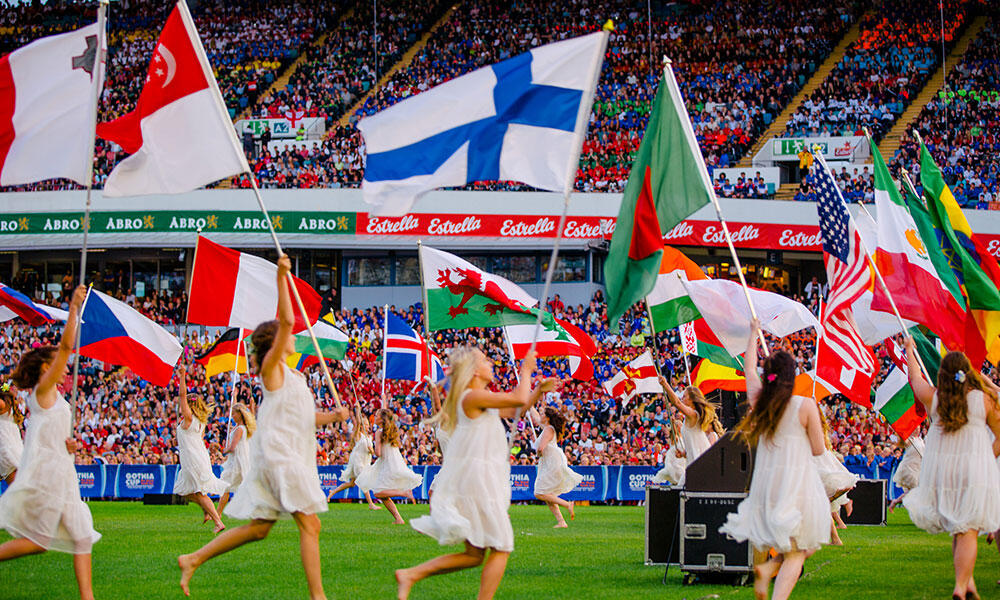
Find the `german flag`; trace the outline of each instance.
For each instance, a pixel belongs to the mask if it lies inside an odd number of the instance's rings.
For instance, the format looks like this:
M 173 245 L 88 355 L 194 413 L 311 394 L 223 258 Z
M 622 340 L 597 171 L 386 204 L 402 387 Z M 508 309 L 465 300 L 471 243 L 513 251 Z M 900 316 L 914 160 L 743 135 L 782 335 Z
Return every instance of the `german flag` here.
M 213 345 L 195 359 L 196 362 L 204 366 L 207 378 L 223 372 L 237 370 L 238 373 L 246 373 L 248 369 L 247 362 L 246 344 L 243 340 L 243 328 L 231 328 L 224 332 Z

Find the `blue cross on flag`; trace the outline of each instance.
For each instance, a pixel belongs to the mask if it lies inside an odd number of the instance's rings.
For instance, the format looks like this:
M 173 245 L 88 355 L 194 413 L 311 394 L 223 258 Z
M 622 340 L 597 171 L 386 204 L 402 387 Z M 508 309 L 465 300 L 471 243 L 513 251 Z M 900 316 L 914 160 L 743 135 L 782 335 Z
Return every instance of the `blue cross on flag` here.
M 428 90 L 360 121 L 358 126 L 364 137 L 367 150 L 366 167 L 362 187 L 365 200 L 376 207 L 374 215 L 399 216 L 407 213 L 418 198 L 439 187 L 461 186 L 474 181 L 515 180 L 542 189 L 567 193 L 574 183 L 579 153 L 609 32 L 605 31 L 549 44 L 488 67 L 484 67 Z

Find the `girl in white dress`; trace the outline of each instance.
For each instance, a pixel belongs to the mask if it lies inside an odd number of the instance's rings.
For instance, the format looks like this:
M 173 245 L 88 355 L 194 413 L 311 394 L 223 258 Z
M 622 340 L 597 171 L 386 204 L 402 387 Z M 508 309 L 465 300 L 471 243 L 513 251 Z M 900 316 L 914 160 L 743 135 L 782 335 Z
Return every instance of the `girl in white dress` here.
M 660 374 L 659 379 L 661 386 L 670 402 L 684 415 L 684 421 L 681 427 L 681 436 L 684 442 L 685 451 L 688 465 L 692 463 L 718 439 L 721 428 L 717 422 L 716 409 L 704 396 L 700 389 L 691 385 L 685 389 L 682 398 L 678 398 L 666 379 Z
M 10 382 L 5 382 L 0 388 L 0 479 L 10 484 L 14 481 L 17 469 L 20 463 L 23 450 L 23 444 L 21 436 L 20 427 L 23 421 L 23 416 L 19 409 L 16 396 L 10 391 Z
M 745 370 L 750 410 L 738 427 L 751 446 L 756 446 L 755 464 L 748 497 L 741 502 L 736 513 L 730 513 L 720 532 L 731 536 L 739 542 L 749 540 L 755 551 L 755 579 L 754 590 L 756 598 L 766 598 L 771 578 L 776 577 L 771 599 L 783 600 L 789 597 L 800 575 L 804 561 L 823 544 L 829 544 L 831 523 L 830 504 L 812 457 L 822 455 L 825 450 L 818 408 L 812 398 L 793 395 L 796 366 L 794 358 L 786 351 L 774 351 L 763 363 L 763 383 L 757 373 L 757 345 L 759 325 L 755 318 L 748 348 L 745 355 Z M 779 552 L 775 558 L 767 558 L 767 551 L 772 548 Z
M 356 483 L 364 493 L 372 492 L 376 498 L 381 499 L 394 518 L 394 524 L 405 524 L 392 498 L 403 497 L 414 500 L 412 489 L 422 484 L 423 478 L 411 470 L 403 458 L 400 451 L 401 439 L 395 415 L 391 410 L 383 408 L 377 414 L 379 429 L 375 436 L 374 447 L 377 459 L 373 465 L 358 476 Z
M 203 523 L 211 519 L 215 525 L 215 533 L 221 532 L 225 527 L 209 495 L 221 495 L 227 492 L 227 484 L 215 476 L 212 470 L 211 460 L 203 439 L 205 426 L 215 405 L 210 405 L 199 395 L 194 396 L 192 400 L 188 401 L 185 367 L 179 369 L 179 403 L 181 418 L 176 430 L 180 468 L 176 475 L 173 491 L 176 495 L 182 496 L 198 505 L 203 510 L 204 518 Z
M 440 556 L 417 566 L 396 571 L 398 600 L 407 600 L 413 584 L 427 577 L 475 567 L 483 563 L 478 600 L 492 600 L 502 578 L 515 541 L 508 513 L 511 495 L 509 449 L 501 417 L 514 419 L 541 397 L 540 389 L 533 394 L 530 388 L 532 374 L 535 369 L 535 354 L 531 351 L 522 362 L 519 383 L 512 393 L 487 392 L 486 387 L 493 382 L 493 363 L 478 349 L 456 348 L 449 355 L 451 385 L 441 413 L 449 415 L 443 425 L 451 434 L 447 454 L 437 478 L 438 484 L 431 500 L 431 514 L 411 521 L 414 529 L 437 540 L 442 545 L 465 543 L 464 552 Z
M 992 532 L 1000 528 L 1000 476 L 995 459 L 1000 449 L 1000 442 L 990 440 L 989 430 L 1000 440 L 1000 410 L 995 392 L 972 367 L 967 357 L 961 352 L 950 352 L 941 360 L 936 389 L 923 379 L 912 338 L 907 338 L 906 345 L 910 384 L 916 398 L 924 405 L 931 420 L 917 486 L 908 493 L 903 501 L 914 524 L 930 533 L 947 532 L 953 536 L 952 546 L 955 576 L 953 599 L 979 598 L 973 575 L 977 552 L 977 537 L 980 532 Z
M 832 516 L 831 527 L 831 545 L 839 546 L 843 545 L 837 529 L 846 527 L 840 517 L 840 508 L 848 505 L 848 516 L 851 512 L 851 503 L 846 494 L 857 485 L 858 476 L 847 470 L 838 455 L 834 453 L 832 443 L 829 436 L 829 428 L 823 410 L 819 409 L 819 414 L 824 436 L 825 451 L 822 455 L 813 457 L 814 463 L 823 483 L 825 492 L 830 499 L 830 508 Z
M 14 538 L 0 546 L 0 562 L 52 550 L 73 554 L 73 565 L 81 600 L 92 600 L 91 548 L 102 536 L 94 530 L 91 513 L 81 498 L 73 457 L 77 447 L 73 437 L 71 408 L 56 388 L 68 375 L 67 365 L 77 334 L 78 314 L 87 290 L 81 285 L 74 292 L 59 347 L 45 346 L 30 350 L 22 356 L 12 378 L 18 388 L 32 391 L 26 400 L 31 414 L 27 421 L 24 450 L 16 479 L 0 498 L 0 526 Z
M 560 510 L 561 505 L 569 510 L 571 520 L 575 520 L 575 503 L 558 497 L 573 490 L 582 480 L 582 476 L 570 469 L 564 453 L 557 443 L 565 436 L 565 418 L 553 407 L 546 407 L 542 417 L 534 407 L 529 412 L 533 422 L 542 425 L 542 431 L 534 445 L 540 457 L 538 464 L 534 490 L 534 494 L 537 499 L 546 503 L 558 521 L 553 528 L 566 528 L 567 524 Z
M 250 447 L 249 442 L 256 430 L 256 420 L 249 407 L 241 403 L 236 403 L 233 408 L 233 418 L 237 425 L 230 433 L 225 451 L 226 457 L 221 478 L 228 488 L 220 497 L 218 511 L 221 515 L 230 499 L 230 494 L 236 491 L 249 471 L 250 463 Z
M 258 428 L 250 443 L 250 467 L 224 514 L 236 519 L 251 520 L 248 524 L 225 531 L 196 552 L 178 557 L 178 565 L 181 570 L 180 586 L 185 595 L 190 595 L 189 584 L 196 569 L 209 559 L 248 543 L 265 539 L 277 519 L 292 517 L 300 532 L 300 551 L 311 600 L 326 600 L 322 584 L 319 544 L 320 521 L 317 514 L 329 508 L 322 489 L 316 464 L 316 427 L 347 419 L 347 410 L 340 405 L 332 412 L 315 411 L 315 400 L 303 374 L 287 366 L 287 357 L 295 352 L 293 329 L 295 321 L 288 284 L 291 262 L 285 254 L 278 259 L 277 279 L 279 320 L 261 323 L 250 337 L 254 350 L 251 358 L 261 378 L 263 395 L 257 418 Z
M 652 480 L 655 483 L 669 483 L 675 486 L 683 486 L 685 479 L 687 463 L 682 439 L 681 439 L 676 430 L 676 421 L 672 417 L 670 421 L 671 434 L 670 439 L 671 443 L 671 447 L 667 452 L 663 467 L 655 474 Z
M 360 402 L 355 401 L 354 408 L 354 427 L 351 437 L 351 448 L 348 462 L 340 477 L 341 483 L 328 494 L 328 501 L 332 499 L 337 493 L 355 486 L 358 477 L 372 466 L 373 443 L 370 434 L 370 426 L 368 420 L 361 411 Z M 379 510 L 382 508 L 374 503 L 369 490 L 362 490 L 371 510 Z
M 904 490 L 902 494 L 891 502 L 889 506 L 890 513 L 901 503 L 907 494 L 919 485 L 919 476 L 925 445 L 922 438 L 915 433 L 906 441 L 904 453 L 892 479 L 893 483 Z

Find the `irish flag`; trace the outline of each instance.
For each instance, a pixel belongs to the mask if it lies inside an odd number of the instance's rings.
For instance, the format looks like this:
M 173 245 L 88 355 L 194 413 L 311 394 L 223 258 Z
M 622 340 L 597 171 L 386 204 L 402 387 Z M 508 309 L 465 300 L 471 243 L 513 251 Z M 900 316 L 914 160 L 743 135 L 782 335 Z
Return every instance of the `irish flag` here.
M 428 326 L 431 331 L 443 329 L 460 329 L 476 327 L 501 327 L 506 325 L 535 324 L 537 312 L 530 310 L 539 302 L 517 285 L 503 278 L 483 271 L 458 256 L 422 245 L 418 250 L 425 294 Z
M 687 281 L 708 279 L 700 267 L 675 248 L 663 245 L 663 252 L 658 274 L 653 288 L 646 297 L 654 331 L 659 332 L 675 328 L 682 324 L 696 319 L 701 316 L 697 308 L 691 300 L 683 284 L 682 279 Z
M 597 353 L 597 347 L 589 336 L 570 322 L 553 318 L 543 319 L 542 326 L 536 345 L 536 351 L 539 357 L 553 357 L 564 356 L 568 358 L 571 375 L 574 379 L 588 381 L 593 378 L 594 370 L 590 357 Z M 527 324 L 513 325 L 505 327 L 505 332 L 515 358 L 523 360 L 535 338 L 536 324 L 534 322 Z
M 672 69 L 667 64 L 651 110 L 650 119 L 629 176 L 604 270 L 608 303 L 608 313 L 612 330 L 617 331 L 619 318 L 634 304 L 649 294 L 656 284 L 663 251 L 662 236 L 683 220 L 712 200 L 712 186 Z
M 936 244 L 936 239 L 924 241 L 900 194 L 876 145 L 869 139 L 874 161 L 874 174 L 875 198 L 878 215 L 878 243 L 875 257 L 877 266 L 902 317 L 926 326 L 936 332 L 948 346 L 958 348 L 963 344 L 965 337 L 965 307 L 959 304 L 939 277 L 929 254 L 928 244 Z M 881 285 L 875 285 L 872 309 L 892 313 L 892 306 Z

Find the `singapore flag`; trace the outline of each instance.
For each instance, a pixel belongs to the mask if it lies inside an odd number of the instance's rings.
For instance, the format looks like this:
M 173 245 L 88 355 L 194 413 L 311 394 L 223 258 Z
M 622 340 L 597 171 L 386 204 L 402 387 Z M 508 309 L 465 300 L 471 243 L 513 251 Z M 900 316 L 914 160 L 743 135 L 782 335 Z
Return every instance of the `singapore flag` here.
M 105 183 L 104 196 L 115 197 L 163 193 L 183 193 L 224 178 L 250 171 L 247 162 L 186 4 L 181 0 L 169 16 L 154 51 L 143 90 L 134 111 L 108 123 L 99 124 L 97 132 L 100 137 L 118 144 L 131 155 L 116 166 Z

